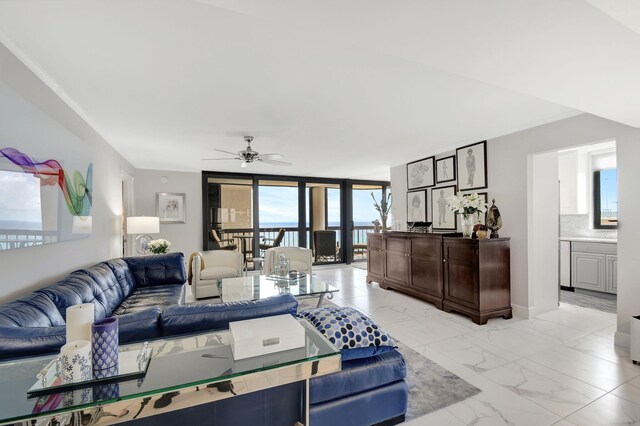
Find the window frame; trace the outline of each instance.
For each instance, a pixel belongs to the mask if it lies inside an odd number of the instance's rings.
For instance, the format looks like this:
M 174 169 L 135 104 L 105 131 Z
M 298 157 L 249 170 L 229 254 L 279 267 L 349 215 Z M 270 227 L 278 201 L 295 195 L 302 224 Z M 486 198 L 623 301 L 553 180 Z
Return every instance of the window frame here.
M 601 211 L 601 197 L 600 182 L 601 184 L 600 174 L 602 170 L 593 170 L 593 202 L 594 214 L 593 213 L 594 222 L 593 223 L 594 229 L 599 229 L 610 230 L 619 228 L 616 219 L 616 225 L 602 225 L 601 220 L 602 220 Z

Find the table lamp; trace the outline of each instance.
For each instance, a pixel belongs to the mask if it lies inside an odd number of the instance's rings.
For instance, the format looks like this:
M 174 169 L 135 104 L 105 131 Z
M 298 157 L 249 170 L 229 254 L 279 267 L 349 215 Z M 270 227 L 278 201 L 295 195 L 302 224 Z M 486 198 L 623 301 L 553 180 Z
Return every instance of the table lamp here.
M 152 238 L 149 234 L 159 233 L 160 224 L 159 217 L 138 216 L 140 217 L 127 217 L 127 234 L 137 234 L 136 241 L 136 251 L 141 254 L 145 254 L 148 249 L 148 245 Z

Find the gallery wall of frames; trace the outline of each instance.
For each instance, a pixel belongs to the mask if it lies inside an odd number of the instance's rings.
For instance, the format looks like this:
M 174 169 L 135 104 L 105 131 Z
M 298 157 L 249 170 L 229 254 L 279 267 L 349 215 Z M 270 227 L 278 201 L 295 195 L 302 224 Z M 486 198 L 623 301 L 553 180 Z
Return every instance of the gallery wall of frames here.
M 406 164 L 407 188 L 407 222 L 432 222 L 432 230 L 437 231 L 454 231 L 459 228 L 457 223 L 458 219 L 447 206 L 446 198 L 459 192 L 466 194 L 476 193 L 485 198 L 485 202 L 489 202 L 487 174 L 487 150 L 486 141 L 482 141 L 456 148 L 455 152 L 439 154 L 411 162 Z M 479 222 L 485 224 L 486 217 L 480 217 Z

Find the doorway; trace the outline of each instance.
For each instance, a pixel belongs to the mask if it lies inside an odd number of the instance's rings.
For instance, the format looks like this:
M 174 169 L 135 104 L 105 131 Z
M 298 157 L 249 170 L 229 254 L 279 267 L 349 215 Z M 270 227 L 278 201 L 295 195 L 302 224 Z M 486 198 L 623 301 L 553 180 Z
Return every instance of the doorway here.
M 529 155 L 528 211 L 528 243 L 530 294 L 534 301 L 536 315 L 556 309 L 560 303 L 590 308 L 612 313 L 616 313 L 617 273 L 617 158 L 615 141 L 606 141 L 549 152 Z

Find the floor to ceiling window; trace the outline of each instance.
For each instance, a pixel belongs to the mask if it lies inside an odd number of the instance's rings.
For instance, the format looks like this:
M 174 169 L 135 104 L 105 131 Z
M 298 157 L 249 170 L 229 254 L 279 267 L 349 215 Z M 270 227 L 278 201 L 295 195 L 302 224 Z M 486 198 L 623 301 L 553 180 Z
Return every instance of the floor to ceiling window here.
M 374 202 L 372 195 L 379 202 L 388 192 L 388 185 L 374 184 L 353 184 L 352 189 L 352 194 L 353 206 L 352 210 L 353 222 L 352 236 L 353 246 L 353 260 L 366 259 L 366 255 L 367 233 L 374 231 L 374 220 L 380 221 L 380 215 L 374 206 Z
M 268 247 L 275 246 L 297 246 L 312 249 L 315 263 L 348 262 L 364 259 L 366 254 L 366 233 L 373 230 L 372 221 L 379 217 L 373 206 L 372 191 L 378 200 L 387 190 L 389 182 L 360 181 L 354 182 L 347 180 L 319 178 L 203 172 L 203 245 L 205 250 L 215 249 L 220 243 L 213 240 L 211 230 L 215 232 L 224 245 L 233 244 L 237 246 L 236 250 L 243 251 L 246 258 L 261 256 Z
M 264 251 L 264 247 L 268 247 L 275 244 L 279 246 L 299 246 L 299 210 L 298 183 L 294 181 L 259 180 L 259 206 L 258 210 L 259 224 L 260 245 L 262 246 L 261 253 Z

